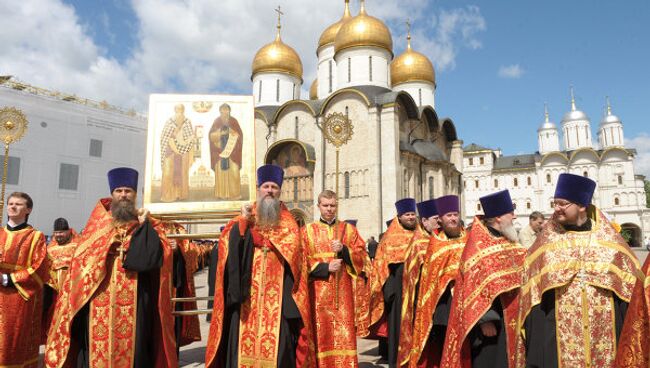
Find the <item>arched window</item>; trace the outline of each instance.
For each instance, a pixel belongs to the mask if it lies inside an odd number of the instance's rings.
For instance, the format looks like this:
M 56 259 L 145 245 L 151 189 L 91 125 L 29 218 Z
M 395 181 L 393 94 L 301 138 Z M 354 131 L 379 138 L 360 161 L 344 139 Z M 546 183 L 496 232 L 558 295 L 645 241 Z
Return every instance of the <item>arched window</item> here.
M 481 211 L 481 204 L 479 203 L 477 203 L 477 211 Z
M 349 172 L 345 172 L 344 175 L 344 198 L 347 199 L 350 197 L 350 176 Z
M 553 209 L 554 209 L 554 201 L 550 201 L 550 208 Z
M 369 81 L 372 81 L 373 79 L 373 73 L 372 56 L 369 56 Z
M 348 73 L 348 82 L 351 82 L 351 58 L 349 58 L 347 59 Z
M 527 178 L 527 185 L 530 186 L 532 185 L 532 179 L 529 175 Z
M 422 90 L 420 87 L 418 90 L 418 96 L 419 106 L 422 106 Z
M 259 83 L 258 96 L 258 102 L 262 101 L 261 100 L 262 90 L 262 81 L 261 79 Z
M 498 188 L 498 179 L 494 179 L 494 188 Z
M 331 93 L 333 88 L 333 83 L 332 68 L 333 70 L 332 60 L 329 60 L 328 66 L 329 68 L 329 80 L 328 78 L 329 86 L 329 93 Z
M 515 177 L 513 180 L 513 185 L 514 187 L 518 187 L 518 178 Z
M 526 204 L 527 209 L 530 210 L 531 208 L 531 204 L 532 203 L 528 202 Z
M 513 201 L 512 206 L 513 204 L 513 209 L 516 210 L 517 209 L 517 205 L 516 202 Z
M 623 179 L 622 175 L 618 175 L 618 183 L 619 185 L 623 184 Z
M 428 179 L 428 183 L 429 199 L 433 199 L 434 197 L 434 181 L 433 177 L 429 177 Z
M 474 165 L 473 164 L 473 158 L 470 157 L 468 160 L 470 166 Z
M 298 140 L 299 140 L 299 119 L 297 115 L 295 118 L 295 124 L 294 131 L 295 139 Z
M 348 106 L 345 106 L 345 114 L 346 118 L 349 117 L 349 110 Z
M 475 184 L 475 188 L 478 189 L 479 189 L 479 180 L 475 180 L 474 182 Z
M 280 94 L 280 80 L 278 79 L 276 79 L 276 102 L 279 102 Z
M 480 157 L 479 160 L 480 165 L 483 165 L 484 163 L 484 157 Z
M 583 171 L 583 175 L 584 177 L 588 177 L 588 173 L 585 169 L 585 171 Z
M 551 183 L 551 176 L 548 172 L 546 175 L 546 181 L 547 183 Z
M 618 197 L 615 197 L 614 200 L 614 204 L 615 206 L 619 206 L 620 205 L 620 201 Z

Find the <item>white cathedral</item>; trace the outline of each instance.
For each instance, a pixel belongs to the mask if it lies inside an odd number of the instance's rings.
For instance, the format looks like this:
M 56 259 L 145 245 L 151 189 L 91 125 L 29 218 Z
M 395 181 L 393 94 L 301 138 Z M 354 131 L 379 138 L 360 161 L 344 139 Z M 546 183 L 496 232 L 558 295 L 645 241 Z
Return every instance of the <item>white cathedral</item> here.
M 301 99 L 300 93 L 303 83 L 303 69 L 301 59 L 294 49 L 282 41 L 278 22 L 276 39 L 257 51 L 252 64 L 252 85 L 255 102 L 255 117 L 257 164 L 275 163 L 286 169 L 282 198 L 295 216 L 307 222 L 319 218 L 314 206 L 318 194 L 324 189 L 336 189 L 337 148 L 326 139 L 325 130 L 335 119 L 345 130 L 346 120 L 352 125 L 352 137 L 339 148 L 339 219 L 357 219 L 361 236 L 377 235 L 385 229 L 385 221 L 395 216 L 394 202 L 404 197 L 413 197 L 419 201 L 447 194 L 460 194 L 463 151 L 453 121 L 448 118 L 439 118 L 435 108 L 436 81 L 433 65 L 427 57 L 411 48 L 409 32 L 404 53 L 394 58 L 392 36 L 387 26 L 380 20 L 366 13 L 363 0 L 358 15 L 352 17 L 347 0 L 342 18 L 322 31 L 316 50 L 318 65 L 317 78 L 311 84 L 309 99 Z
M 550 121 L 548 111 L 545 107 L 545 118 L 538 130 L 538 151 L 530 154 L 504 156 L 500 150 L 488 148 L 473 144 L 464 147 L 464 221 L 470 221 L 474 215 L 482 213 L 479 198 L 494 191 L 508 189 L 516 206 L 518 228 L 525 226 L 532 211 L 541 211 L 547 218 L 553 211 L 552 203 L 556 182 L 559 174 L 567 172 L 592 178 L 598 184 L 592 201 L 614 221 L 620 225 L 632 246 L 644 245 L 650 235 L 650 209 L 646 208 L 646 196 L 644 188 L 644 175 L 635 175 L 633 163 L 636 153 L 635 149 L 625 147 L 622 121 L 613 113 L 608 99 L 606 110 L 598 129 L 597 144 L 593 144 L 589 118 L 584 112 L 577 109 L 572 88 L 571 93 L 571 110 L 564 115 L 561 122 L 562 144 L 560 146 L 560 132 L 554 123 Z

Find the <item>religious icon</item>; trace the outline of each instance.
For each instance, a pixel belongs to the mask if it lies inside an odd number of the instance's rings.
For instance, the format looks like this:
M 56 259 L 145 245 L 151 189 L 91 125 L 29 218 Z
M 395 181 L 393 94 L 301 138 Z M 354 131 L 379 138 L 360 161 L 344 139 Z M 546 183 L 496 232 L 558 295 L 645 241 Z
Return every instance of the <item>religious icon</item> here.
M 178 213 L 229 211 L 239 209 L 244 202 L 254 199 L 255 194 L 254 107 L 252 96 L 214 95 L 163 95 L 157 94 L 150 97 L 144 204 L 152 213 Z
M 240 189 L 240 174 L 242 155 L 242 148 L 243 134 L 238 122 L 235 118 L 231 116 L 231 107 L 225 103 L 220 106 L 219 110 L 220 116 L 215 119 L 209 132 L 211 163 L 211 167 L 214 171 L 215 175 L 215 181 L 214 194 L 217 199 L 236 200 L 241 198 Z
M 161 153 L 162 179 L 160 200 L 164 202 L 172 202 L 178 200 L 189 199 L 189 170 L 193 160 L 193 156 L 192 151 L 195 147 L 195 140 L 194 132 L 191 121 L 185 115 L 185 108 L 183 104 L 179 104 L 174 107 L 175 115 L 168 119 L 163 128 L 161 139 Z

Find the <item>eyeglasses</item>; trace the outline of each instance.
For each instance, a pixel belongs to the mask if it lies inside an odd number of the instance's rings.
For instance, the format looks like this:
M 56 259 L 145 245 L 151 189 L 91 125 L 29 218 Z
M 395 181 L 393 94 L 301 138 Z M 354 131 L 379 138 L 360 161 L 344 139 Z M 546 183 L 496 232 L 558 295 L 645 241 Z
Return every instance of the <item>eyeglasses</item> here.
M 559 201 L 555 200 L 557 201 L 553 201 L 552 206 L 553 204 L 553 208 L 558 208 L 561 210 L 565 210 L 572 205 L 576 204 L 574 202 L 564 201 Z

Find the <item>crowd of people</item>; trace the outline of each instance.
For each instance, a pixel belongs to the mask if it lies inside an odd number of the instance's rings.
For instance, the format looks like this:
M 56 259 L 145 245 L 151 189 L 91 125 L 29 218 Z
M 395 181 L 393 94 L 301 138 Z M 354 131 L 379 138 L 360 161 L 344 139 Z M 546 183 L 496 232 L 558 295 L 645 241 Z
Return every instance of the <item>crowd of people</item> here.
M 38 367 L 40 342 L 45 344 L 44 364 L 48 367 L 178 367 L 178 347 L 201 339 L 197 317 L 174 312 L 197 308 L 195 303 L 171 303 L 171 299 L 194 296 L 193 273 L 209 264 L 209 284 L 213 299 L 205 361 L 206 367 L 358 367 L 357 337 L 378 340 L 380 361 L 392 367 L 648 367 L 650 363 L 649 261 L 642 267 L 616 228 L 591 201 L 597 183 L 588 178 L 567 173 L 559 176 L 555 194 L 553 215 L 546 220 L 540 212 L 531 213 L 528 225 L 518 233 L 513 224 L 516 215 L 507 189 L 480 198 L 483 213 L 466 226 L 461 222 L 459 196 L 449 195 L 419 203 L 408 197 L 395 202 L 396 216 L 387 222 L 387 229 L 376 242 L 373 237 L 366 243 L 356 229 L 356 220 L 338 220 L 337 194 L 327 189 L 318 195 L 319 220 L 300 227 L 280 198 L 284 172 L 280 166 L 265 165 L 257 169 L 257 199 L 223 227 L 217 244 L 168 236 L 186 232 L 180 224 L 155 220 L 145 209 L 136 209 L 137 171 L 122 167 L 108 172 L 110 196 L 98 202 L 81 234 L 77 234 L 63 218 L 55 220 L 52 244 L 46 246 L 43 234 L 27 224 L 34 203 L 26 193 L 11 193 L 7 202 L 8 224 L 0 233 L 0 366 Z

